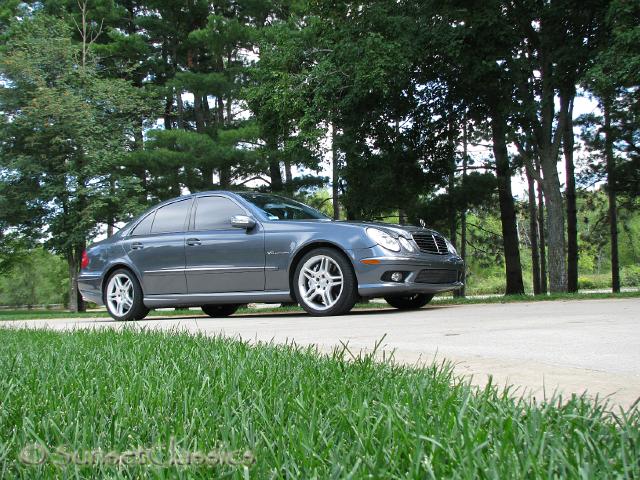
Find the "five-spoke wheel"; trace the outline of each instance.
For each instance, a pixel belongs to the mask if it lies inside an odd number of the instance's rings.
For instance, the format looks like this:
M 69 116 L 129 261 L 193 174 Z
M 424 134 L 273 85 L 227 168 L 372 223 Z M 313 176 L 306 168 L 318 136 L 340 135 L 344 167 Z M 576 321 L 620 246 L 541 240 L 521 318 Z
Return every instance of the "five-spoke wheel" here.
M 109 313 L 115 320 L 137 320 L 145 317 L 149 311 L 144 305 L 142 297 L 142 291 L 139 283 L 137 279 L 130 271 L 123 269 L 119 269 L 112 273 L 109 277 L 105 285 L 104 293 L 105 303 Z
M 301 259 L 297 266 L 294 278 L 294 285 L 296 296 L 301 306 L 308 312 L 314 315 L 339 315 L 345 313 L 351 309 L 355 303 L 357 295 L 356 279 L 351 264 L 341 253 L 329 248 L 319 248 L 308 253 Z

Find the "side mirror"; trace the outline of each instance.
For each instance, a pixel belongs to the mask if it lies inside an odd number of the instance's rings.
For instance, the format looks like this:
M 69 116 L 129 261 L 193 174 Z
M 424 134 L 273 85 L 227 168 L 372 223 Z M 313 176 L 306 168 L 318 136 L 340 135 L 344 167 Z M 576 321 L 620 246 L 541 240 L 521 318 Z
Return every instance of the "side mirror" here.
M 236 215 L 231 218 L 231 226 L 237 228 L 242 228 L 248 230 L 252 228 L 256 225 L 256 221 L 252 217 L 245 215 Z

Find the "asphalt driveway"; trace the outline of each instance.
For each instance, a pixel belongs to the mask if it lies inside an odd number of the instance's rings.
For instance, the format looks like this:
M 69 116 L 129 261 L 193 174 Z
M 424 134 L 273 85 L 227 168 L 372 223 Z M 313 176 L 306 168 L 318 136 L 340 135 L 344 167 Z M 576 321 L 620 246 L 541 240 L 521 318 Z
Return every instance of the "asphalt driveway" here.
M 414 364 L 446 359 L 455 362 L 457 373 L 471 376 L 474 384 L 485 385 L 490 374 L 497 385 L 512 384 L 520 387 L 519 391 L 540 398 L 557 390 L 564 394 L 584 392 L 610 398 L 612 402 L 628 407 L 640 397 L 640 298 L 627 299 L 565 301 L 449 306 L 432 305 L 413 313 L 388 310 L 359 311 L 343 317 L 319 318 L 296 313 L 241 315 L 223 319 L 211 319 L 207 317 L 153 317 L 134 323 L 136 327 L 171 329 L 175 328 L 238 337 L 254 341 L 295 342 L 301 345 L 316 344 L 323 350 L 329 350 L 344 341 L 352 351 L 369 350 L 384 337 L 381 347 L 388 353 L 392 350 L 398 361 Z M 49 319 L 0 323 L 1 327 L 23 326 L 64 330 L 78 328 L 121 328 L 124 324 L 105 319 Z

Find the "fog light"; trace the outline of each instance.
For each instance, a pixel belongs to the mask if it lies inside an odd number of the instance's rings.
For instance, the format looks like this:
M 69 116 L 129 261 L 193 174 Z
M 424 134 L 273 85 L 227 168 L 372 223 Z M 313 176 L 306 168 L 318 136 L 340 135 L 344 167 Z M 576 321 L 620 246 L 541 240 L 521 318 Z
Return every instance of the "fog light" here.
M 393 272 L 390 277 L 393 282 L 401 282 L 403 278 L 403 274 L 400 272 Z

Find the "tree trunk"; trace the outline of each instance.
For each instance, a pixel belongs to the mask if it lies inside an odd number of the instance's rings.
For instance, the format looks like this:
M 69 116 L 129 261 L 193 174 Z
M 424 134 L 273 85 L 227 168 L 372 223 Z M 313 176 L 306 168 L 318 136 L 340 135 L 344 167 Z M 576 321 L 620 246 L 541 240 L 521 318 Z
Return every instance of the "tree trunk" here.
M 107 216 L 107 239 L 113 236 L 114 232 L 115 218 L 114 207 L 111 203 L 107 206 L 109 210 Z M 115 190 L 115 182 L 112 176 L 109 179 L 109 192 L 111 199 L 115 198 L 116 191 Z
M 549 289 L 551 293 L 562 293 L 567 291 L 566 251 L 564 207 L 557 167 L 557 151 L 553 145 L 548 144 L 540 150 L 540 164 L 543 175 L 542 188 L 544 195 L 546 211 L 546 220 L 549 250 L 548 255 Z
M 466 295 L 466 279 L 467 263 L 466 259 L 467 255 L 467 250 L 466 246 L 467 242 L 467 213 L 466 209 L 461 212 L 461 218 L 460 222 L 461 226 L 460 249 L 459 253 L 464 263 L 464 275 L 462 279 L 463 285 L 460 289 L 454 292 L 454 296 L 465 297 Z
M 505 294 L 524 294 L 524 287 L 522 277 L 522 270 L 520 258 L 514 201 L 511 189 L 511 171 L 505 137 L 506 133 L 506 126 L 504 118 L 498 108 L 494 108 L 492 112 L 491 124 L 493 141 L 493 150 L 496 162 L 497 177 L 504 251 L 506 272 L 506 289 Z
M 538 236 L 540 256 L 540 293 L 546 295 L 548 291 L 548 278 L 547 271 L 546 248 L 545 223 L 545 216 L 544 199 L 541 182 L 537 182 L 538 216 Z M 536 159 L 536 171 L 539 177 L 542 171 L 541 170 L 538 159 Z
M 607 177 L 608 206 L 609 214 L 611 253 L 611 266 L 612 288 L 612 293 L 620 293 L 619 257 L 618 246 L 617 211 L 617 204 L 615 184 L 615 159 L 613 149 L 614 139 L 611 124 L 611 99 L 606 97 L 603 100 L 604 125 L 605 139 L 605 150 Z
M 231 166 L 227 164 L 222 164 L 219 169 L 220 183 L 221 188 L 226 189 L 231 186 L 232 171 Z M 223 97 L 218 97 L 217 102 L 217 117 L 218 129 L 230 122 L 230 118 L 228 115 L 225 120 L 225 105 Z M 206 98 L 204 100 L 208 109 L 208 102 Z M 230 107 L 230 98 L 227 105 Z M 230 109 L 227 109 L 227 113 L 230 113 Z M 222 65 L 222 60 L 220 57 L 220 62 Z
M 332 163 L 332 196 L 333 218 L 337 220 L 340 218 L 339 187 L 339 162 L 336 141 L 335 124 L 331 124 Z
M 173 98 L 172 94 L 166 96 L 165 107 L 163 118 L 164 118 L 164 127 L 167 131 L 172 129 L 172 123 L 171 116 L 173 104 Z
M 578 291 L 578 259 L 577 216 L 575 174 L 574 157 L 573 159 L 574 150 L 573 113 L 573 101 L 571 100 L 566 119 L 565 126 L 563 133 L 563 149 L 565 161 L 566 177 L 566 201 L 567 223 L 567 291 L 574 293 Z
M 448 189 L 448 200 L 449 234 L 451 243 L 455 246 L 457 243 L 457 213 L 454 199 L 455 189 L 456 154 L 455 149 L 455 129 L 453 119 L 455 114 L 451 107 L 449 110 L 448 137 L 448 149 L 450 157 L 449 162 Z M 399 124 L 396 120 L 396 129 L 398 135 L 399 133 Z
M 69 303 L 68 307 L 71 312 L 82 312 L 86 311 L 86 306 L 78 290 L 78 279 L 80 268 L 79 260 L 84 249 L 83 248 L 76 251 L 72 252 L 67 255 L 67 260 L 69 276 Z
M 531 248 L 532 272 L 532 282 L 534 295 L 539 295 L 541 291 L 540 259 L 539 255 L 538 238 L 538 227 L 536 201 L 535 186 L 534 178 L 527 168 L 526 172 L 528 187 L 528 203 L 529 225 L 529 232 Z
M 208 109 L 208 103 L 207 99 L 194 92 L 194 113 L 196 128 L 196 132 L 202 134 L 206 134 L 206 119 L 205 110 Z M 213 184 L 213 178 L 214 168 L 206 161 L 206 165 L 202 165 L 200 168 L 202 174 L 203 183 L 206 189 Z M 220 188 L 228 188 L 222 167 L 219 172 L 220 178 Z
M 407 223 L 407 216 L 406 212 L 403 208 L 399 208 L 398 213 L 398 221 L 400 225 L 406 225 Z
M 224 189 L 230 188 L 231 184 L 231 170 L 230 166 L 226 165 L 220 167 L 219 171 L 220 181 L 220 187 Z
M 455 152 L 452 148 L 451 152 L 450 169 L 448 183 L 448 208 L 449 234 L 451 243 L 456 247 L 457 241 L 457 213 L 454 199 L 455 189 L 455 173 L 456 165 Z
M 564 207 L 557 167 L 559 149 L 569 106 L 567 98 L 562 97 L 561 101 L 557 127 L 554 136 L 553 132 L 555 116 L 555 90 L 552 83 L 553 67 L 550 54 L 543 52 L 543 57 L 541 61 L 541 76 L 542 82 L 540 124 L 536 134 L 541 167 L 543 176 L 542 188 L 544 193 L 547 216 L 549 286 L 552 293 L 567 292 L 566 253 Z
M 544 173 L 543 184 L 543 189 L 547 214 L 546 223 L 547 223 L 548 241 L 549 249 L 548 254 L 549 288 L 552 293 L 567 292 L 566 258 L 565 248 L 563 199 L 560 190 L 560 184 L 555 163 L 555 158 L 549 158 L 548 152 L 541 160 L 542 168 Z
M 461 230 L 460 243 L 460 255 L 464 263 L 465 273 L 466 271 L 466 253 L 467 231 L 467 211 L 466 204 L 464 204 L 461 212 L 460 225 Z M 466 187 L 466 183 L 468 162 L 468 136 L 466 118 L 465 118 L 462 125 L 463 131 L 463 147 L 462 170 L 462 187 L 464 192 Z M 467 278 L 463 277 L 463 286 L 458 290 L 454 292 L 454 296 L 465 297 L 466 279 Z
M 291 185 L 293 179 L 292 174 L 292 167 L 291 162 L 289 159 L 285 159 L 284 161 L 285 175 L 285 180 L 287 185 Z
M 283 187 L 282 173 L 280 169 L 280 165 L 277 160 L 271 159 L 269 162 L 269 170 L 271 181 L 271 190 L 275 192 L 281 191 Z
M 168 130 L 172 129 L 172 120 L 173 98 L 173 89 L 168 89 L 168 93 L 165 100 L 165 104 L 163 117 L 164 121 L 164 128 Z M 161 52 L 163 65 L 169 65 L 169 51 L 168 40 L 165 38 L 162 44 Z
M 177 118 L 177 128 L 184 130 L 185 126 L 184 125 L 184 103 L 182 97 L 182 92 L 176 89 Z
M 196 131 L 199 133 L 205 133 L 206 128 L 204 114 L 204 108 L 201 96 L 196 92 L 194 92 L 194 114 L 196 126 Z

